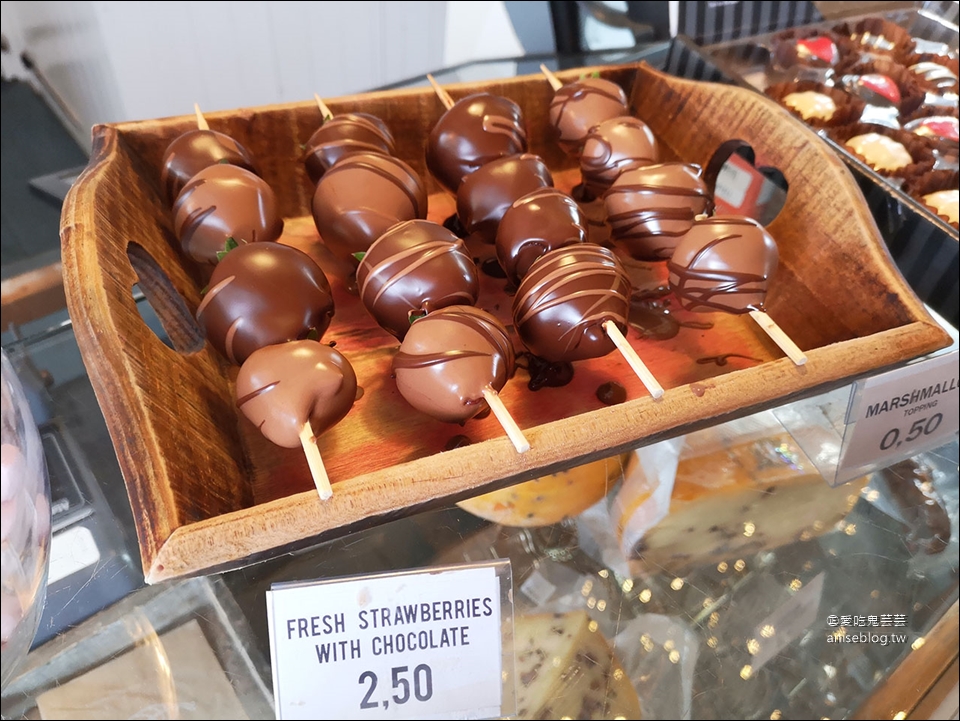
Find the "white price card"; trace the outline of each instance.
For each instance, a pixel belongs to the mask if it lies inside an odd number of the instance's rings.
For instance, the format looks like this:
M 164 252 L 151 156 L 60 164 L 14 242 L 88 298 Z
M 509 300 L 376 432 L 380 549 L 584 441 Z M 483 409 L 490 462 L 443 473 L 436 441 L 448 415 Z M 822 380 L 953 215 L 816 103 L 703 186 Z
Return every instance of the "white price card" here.
M 516 700 L 504 698 L 504 679 L 513 677 L 512 647 L 505 656 L 502 639 L 512 637 L 512 584 L 509 561 L 494 562 L 295 583 L 275 584 L 266 592 L 276 713 L 277 719 L 480 719 L 512 715 Z
M 957 350 L 857 382 L 853 391 L 835 484 L 842 483 L 859 476 L 871 468 L 881 467 L 943 444 L 958 431 L 960 396 L 960 369 Z

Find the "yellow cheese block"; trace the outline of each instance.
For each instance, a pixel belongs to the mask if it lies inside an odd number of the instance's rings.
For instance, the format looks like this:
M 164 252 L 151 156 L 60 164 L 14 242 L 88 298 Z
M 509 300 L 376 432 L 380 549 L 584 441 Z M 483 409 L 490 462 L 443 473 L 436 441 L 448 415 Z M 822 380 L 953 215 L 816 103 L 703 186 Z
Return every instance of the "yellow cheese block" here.
M 694 566 L 715 563 L 773 548 L 828 531 L 847 514 L 859 497 L 866 477 L 835 488 L 830 487 L 788 433 L 782 432 L 743 442 L 738 437 L 720 444 L 710 435 L 689 434 L 678 465 L 667 514 L 639 537 L 625 553 L 643 565 L 680 573 Z M 657 480 L 642 477 L 642 468 L 636 465 L 613 504 L 621 541 L 638 536 L 630 527 L 643 517 L 643 506 L 652 495 Z
M 583 610 L 567 613 L 551 613 L 516 616 L 514 626 L 514 644 L 516 664 L 517 719 L 641 719 L 641 710 L 637 692 L 606 640 Z
M 623 454 L 586 464 L 469 499 L 458 504 L 461 508 L 477 516 L 506 526 L 527 527 L 550 525 L 569 517 L 575 516 L 599 501 L 622 476 L 631 454 Z

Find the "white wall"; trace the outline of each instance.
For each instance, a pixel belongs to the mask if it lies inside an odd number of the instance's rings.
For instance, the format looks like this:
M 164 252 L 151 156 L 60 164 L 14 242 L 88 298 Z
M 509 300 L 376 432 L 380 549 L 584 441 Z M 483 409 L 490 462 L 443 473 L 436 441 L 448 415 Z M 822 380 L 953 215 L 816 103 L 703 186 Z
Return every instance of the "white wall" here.
M 447 3 L 443 66 L 449 66 L 480 59 L 514 57 L 523 54 L 523 49 L 507 13 L 504 2 L 481 2 L 466 0 L 454 0 Z
M 479 59 L 520 55 L 523 51 L 503 2 L 296 2 L 290 1 L 108 2 L 99 0 L 71 2 L 4 0 L 2 7 L 3 34 L 10 40 L 12 52 L 4 57 L 4 74 L 24 74 L 16 59 L 23 50 L 29 52 L 58 102 L 62 104 L 80 142 L 89 143 L 89 128 L 96 123 L 146 119 L 190 113 L 194 102 L 209 111 L 309 99 L 316 93 L 326 97 L 365 91 L 447 66 Z
M 35 59 L 36 65 L 87 131 L 94 123 L 144 119 L 189 113 L 195 101 L 210 111 L 312 98 L 315 92 L 327 97 L 363 91 L 443 66 L 446 2 L 211 2 L 33 2 L 3 1 L 3 31 L 16 51 L 26 48 Z

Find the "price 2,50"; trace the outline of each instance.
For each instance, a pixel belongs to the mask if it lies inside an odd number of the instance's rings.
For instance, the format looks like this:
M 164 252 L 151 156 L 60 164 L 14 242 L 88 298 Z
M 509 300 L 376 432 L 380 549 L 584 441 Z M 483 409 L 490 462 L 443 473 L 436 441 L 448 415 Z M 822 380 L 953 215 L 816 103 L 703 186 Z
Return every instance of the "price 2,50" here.
M 411 698 L 411 694 L 417 701 L 425 702 L 433 696 L 432 671 L 428 664 L 419 664 L 413 669 L 412 680 L 409 676 L 409 666 L 400 666 L 391 668 L 392 684 L 392 689 L 397 692 L 392 695 L 393 702 L 399 705 L 407 703 Z M 373 698 L 378 685 L 378 677 L 373 671 L 365 671 L 359 675 L 358 683 L 362 685 L 369 685 L 360 705 L 361 710 L 375 708 L 380 704 L 385 709 L 389 707 L 389 702 L 386 698 L 379 702 Z
M 905 436 L 901 440 L 900 435 L 900 429 L 896 428 L 891 429 L 885 433 L 880 442 L 880 451 L 886 451 L 898 447 L 904 442 L 911 443 L 923 436 L 929 435 L 935 432 L 939 427 L 943 419 L 942 413 L 938 413 L 928 418 L 922 418 L 914 422 Z

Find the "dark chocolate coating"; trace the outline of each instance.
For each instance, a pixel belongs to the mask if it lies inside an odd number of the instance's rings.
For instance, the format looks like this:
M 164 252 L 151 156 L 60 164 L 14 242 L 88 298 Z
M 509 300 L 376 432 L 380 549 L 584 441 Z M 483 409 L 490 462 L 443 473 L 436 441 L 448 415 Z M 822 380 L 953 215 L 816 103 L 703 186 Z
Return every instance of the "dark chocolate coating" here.
M 483 389 L 489 387 L 499 392 L 513 374 L 515 365 L 515 352 L 504 327 L 493 315 L 471 306 L 448 306 L 415 321 L 403 341 L 393 363 L 398 390 L 412 406 L 438 420 L 449 422 L 462 422 L 475 416 L 488 407 L 483 397 Z
M 211 130 L 196 129 L 183 133 L 172 141 L 167 148 L 164 155 L 160 181 L 168 203 L 173 203 L 182 189 L 193 176 L 210 165 L 225 164 L 236 165 L 254 173 L 258 173 L 252 153 L 228 135 Z
M 241 364 L 256 350 L 265 346 L 305 338 L 313 332 L 321 337 L 328 327 L 334 312 L 334 304 L 329 283 L 321 268 L 306 254 L 294 248 L 277 243 L 256 243 L 241 246 L 229 252 L 215 268 L 205 295 L 197 311 L 197 318 L 212 345 L 233 363 Z
M 613 238 L 634 258 L 647 261 L 666 260 L 671 258 L 678 239 L 690 229 L 696 215 L 707 213 L 712 204 L 708 189 L 701 177 L 701 168 L 697 165 L 678 163 L 664 163 L 625 171 L 604 195 L 604 203 Z
M 600 197 L 624 171 L 660 162 L 656 140 L 650 128 L 638 118 L 624 116 L 607 120 L 590 129 L 585 140 L 580 161 L 581 172 L 586 189 L 594 197 Z
M 427 166 L 440 183 L 456 195 L 462 180 L 484 164 L 501 157 L 527 152 L 527 135 L 521 110 L 514 101 L 484 92 L 465 97 L 444 113 L 429 134 L 426 155 Z
M 760 224 L 750 218 L 735 216 L 721 216 L 695 222 L 690 230 L 678 243 L 672 258 L 667 264 L 670 285 L 683 307 L 689 310 L 706 312 L 721 311 L 738 314 L 764 309 L 764 301 L 778 264 L 778 249 L 775 241 Z
M 578 157 L 590 128 L 606 120 L 628 114 L 628 105 L 627 98 L 622 88 L 614 82 L 599 78 L 586 78 L 563 86 L 555 93 L 549 108 L 550 121 L 559 145 L 567 154 Z
M 612 321 L 626 333 L 631 289 L 629 277 L 617 258 L 609 249 L 587 243 L 553 250 L 534 262 L 518 288 L 513 305 L 514 325 L 524 344 L 532 353 L 550 362 L 573 361 L 604 356 L 616 348 L 601 325 L 606 321 Z
M 340 421 L 351 409 L 357 395 L 357 380 L 354 369 L 343 355 L 328 345 L 310 340 L 299 340 L 263 347 L 251 354 L 239 370 L 236 386 L 237 407 L 257 426 L 267 439 L 280 446 L 288 448 L 300 448 L 300 431 L 309 421 L 314 437 L 319 436 Z
M 324 174 L 317 186 L 312 203 L 313 216 L 324 245 L 340 258 L 357 263 L 355 254 L 366 252 L 372 243 L 389 228 L 399 222 L 427 217 L 427 193 L 419 176 L 409 165 L 392 156 L 367 153 L 359 153 L 344 157 Z
M 370 114 L 357 112 L 339 115 L 325 121 L 321 127 L 317 129 L 307 142 L 302 158 L 311 181 L 316 184 L 327 170 L 345 156 L 363 152 L 388 155 L 395 155 L 395 141 L 389 129 L 382 120 Z
M 479 291 L 479 278 L 476 266 L 463 241 L 444 227 L 426 220 L 410 220 L 392 227 L 370 246 L 357 271 L 357 283 L 361 302 L 381 326 L 402 341 L 410 327 L 411 318 L 452 305 L 471 305 L 477 302 Z
M 518 285 L 534 261 L 549 251 L 566 246 L 587 242 L 587 221 L 578 205 L 569 195 L 553 187 L 539 188 L 519 198 L 505 212 L 498 227 L 496 238 L 497 258 L 507 277 L 514 286 Z
M 174 228 L 184 253 L 196 262 L 214 265 L 218 262 L 217 253 L 224 250 L 228 238 L 232 238 L 238 244 L 275 241 L 281 236 L 284 225 L 273 190 L 262 178 L 243 168 L 227 164 L 209 166 L 198 173 L 184 186 L 173 207 Z
M 475 234 L 484 242 L 491 244 L 495 242 L 498 225 L 505 212 L 517 199 L 537 189 L 554 185 L 551 173 L 540 157 L 532 154 L 524 154 L 505 157 L 489 162 L 464 179 L 457 193 L 457 213 L 463 227 L 469 234 Z

